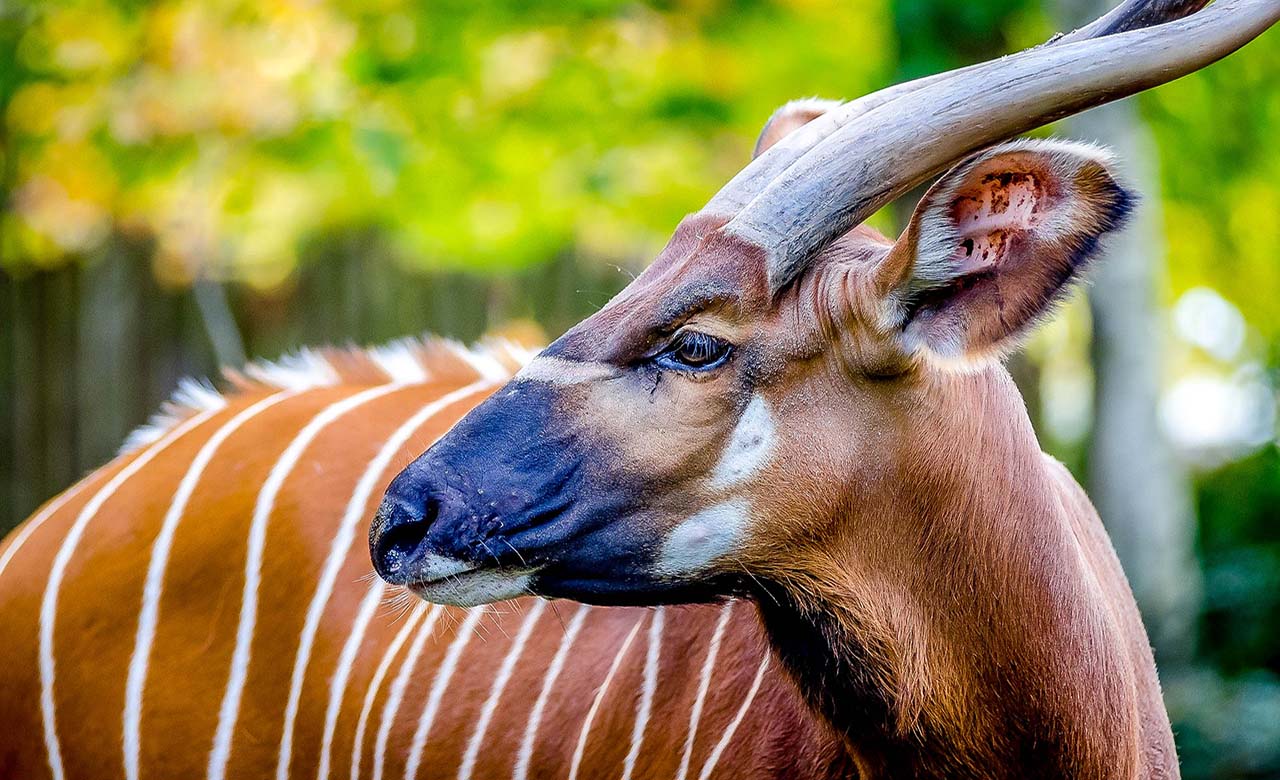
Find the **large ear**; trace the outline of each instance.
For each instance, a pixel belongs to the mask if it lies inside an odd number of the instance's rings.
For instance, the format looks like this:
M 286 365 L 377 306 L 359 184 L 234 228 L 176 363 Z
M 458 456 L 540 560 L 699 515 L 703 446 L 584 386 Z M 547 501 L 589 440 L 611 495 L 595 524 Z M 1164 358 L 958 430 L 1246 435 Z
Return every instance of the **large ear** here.
M 791 101 L 776 110 L 766 123 L 758 138 L 752 155 L 753 159 L 766 151 L 784 137 L 796 129 L 821 116 L 841 104 L 841 102 L 816 98 L 805 98 Z
M 898 328 L 909 351 L 924 350 L 946 359 L 977 360 L 1006 350 L 1056 303 L 1081 273 L 1104 235 L 1122 225 L 1135 200 L 1113 177 L 1111 155 L 1104 149 L 1066 141 L 1021 140 L 991 148 L 970 158 L 942 177 L 922 198 L 906 231 L 892 249 L 877 275 L 891 327 Z

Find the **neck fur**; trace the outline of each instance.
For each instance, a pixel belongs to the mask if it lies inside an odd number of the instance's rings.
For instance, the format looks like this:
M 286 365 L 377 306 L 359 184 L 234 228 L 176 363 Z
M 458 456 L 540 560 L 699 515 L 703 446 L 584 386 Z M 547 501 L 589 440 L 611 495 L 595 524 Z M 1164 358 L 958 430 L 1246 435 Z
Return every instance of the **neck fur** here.
M 1017 391 L 1003 369 L 993 369 L 938 388 L 923 387 L 914 402 L 930 419 L 899 432 L 905 447 L 883 482 L 882 496 L 849 495 L 834 537 L 806 555 L 794 575 L 777 578 L 759 597 L 761 613 L 779 655 L 811 705 L 845 737 L 864 777 L 1014 777 L 1077 778 L 1177 776 L 1176 760 L 1146 638 L 1131 595 L 1095 512 L 1064 470 L 1041 453 Z

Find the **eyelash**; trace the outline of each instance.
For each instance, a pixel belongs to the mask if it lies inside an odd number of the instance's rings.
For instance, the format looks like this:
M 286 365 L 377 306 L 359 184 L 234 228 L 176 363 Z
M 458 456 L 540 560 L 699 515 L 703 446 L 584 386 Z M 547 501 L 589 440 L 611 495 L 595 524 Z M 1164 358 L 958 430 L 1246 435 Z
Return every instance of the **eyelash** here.
M 732 345 L 721 339 L 696 331 L 683 331 L 675 337 L 663 351 L 654 357 L 655 364 L 662 368 L 690 372 L 702 372 L 714 370 L 727 362 L 733 351 Z

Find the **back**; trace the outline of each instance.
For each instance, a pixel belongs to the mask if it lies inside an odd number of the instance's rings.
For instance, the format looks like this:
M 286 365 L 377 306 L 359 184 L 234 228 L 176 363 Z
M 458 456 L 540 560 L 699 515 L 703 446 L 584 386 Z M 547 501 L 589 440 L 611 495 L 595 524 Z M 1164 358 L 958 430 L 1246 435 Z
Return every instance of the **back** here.
M 0 777 L 106 778 L 169 777 L 736 777 L 846 774 L 842 749 L 809 715 L 771 659 L 753 607 L 745 603 L 645 610 L 596 608 L 535 599 L 467 610 L 425 606 L 372 577 L 363 539 L 369 517 L 390 478 L 510 375 L 519 358 L 510 348 L 474 353 L 431 342 L 366 353 L 307 354 L 287 365 L 258 367 L 231 397 L 191 391 L 135 447 L 52 501 L 6 539 L 0 556 Z

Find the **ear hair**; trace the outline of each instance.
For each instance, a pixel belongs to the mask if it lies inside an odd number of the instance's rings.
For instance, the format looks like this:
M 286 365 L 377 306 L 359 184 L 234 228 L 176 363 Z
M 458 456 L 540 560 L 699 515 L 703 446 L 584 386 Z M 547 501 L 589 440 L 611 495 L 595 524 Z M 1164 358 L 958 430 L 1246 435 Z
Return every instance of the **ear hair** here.
M 898 248 L 903 254 L 889 262 L 886 271 L 895 278 L 884 290 L 883 325 L 902 330 L 905 346 L 913 352 L 925 346 L 934 357 L 969 360 L 1012 348 L 1030 327 L 1058 304 L 1096 252 L 1102 236 L 1123 224 L 1136 200 L 1109 172 L 1115 160 L 1109 150 L 1089 144 L 1054 140 L 1023 139 L 982 150 L 944 175 L 923 198 Z M 1034 259 L 1014 255 L 1008 268 L 986 263 L 988 255 L 958 259 L 957 251 L 967 240 L 953 207 L 976 182 L 1019 171 L 1019 154 L 1027 154 L 1025 164 L 1046 203 L 1029 202 L 1021 215 L 1031 224 L 1023 230 L 1013 230 L 1011 241 L 1022 242 L 1021 253 L 1034 252 Z M 999 338 L 994 335 L 995 326 L 972 319 L 981 315 L 951 305 L 971 289 L 984 284 L 993 287 L 998 299 Z M 1006 205 L 1006 211 L 1023 207 L 1021 201 Z M 998 245 L 992 252 L 1010 251 L 1009 245 Z M 1002 285 L 1012 285 L 1006 301 Z
M 772 114 L 765 124 L 755 144 L 752 157 L 758 157 L 783 138 L 798 128 L 819 117 L 836 107 L 842 105 L 841 101 L 812 97 L 793 100 L 783 105 Z
M 952 202 L 967 184 L 974 171 L 994 158 L 1018 152 L 1039 153 L 1068 187 L 1078 187 L 1075 178 L 1089 162 L 1095 163 L 1104 174 L 1116 163 L 1111 149 L 1090 143 L 1070 140 L 1046 140 L 1025 138 L 991 147 L 963 161 L 941 178 L 925 197 L 932 207 Z M 956 274 L 950 260 L 961 237 L 955 221 L 945 208 L 930 208 L 922 214 L 920 234 L 911 286 L 912 292 L 944 285 L 954 281 Z M 1121 213 L 1114 224 L 1102 224 L 1108 215 L 1095 215 L 1085 224 L 1080 224 L 1072 214 L 1061 212 L 1050 214 L 1039 226 L 1040 235 L 1047 240 L 1063 239 L 1073 233 L 1099 233 L 1117 227 L 1129 213 L 1135 199 L 1130 194 Z M 1093 192 L 1064 192 L 1058 198 L 1089 197 Z

